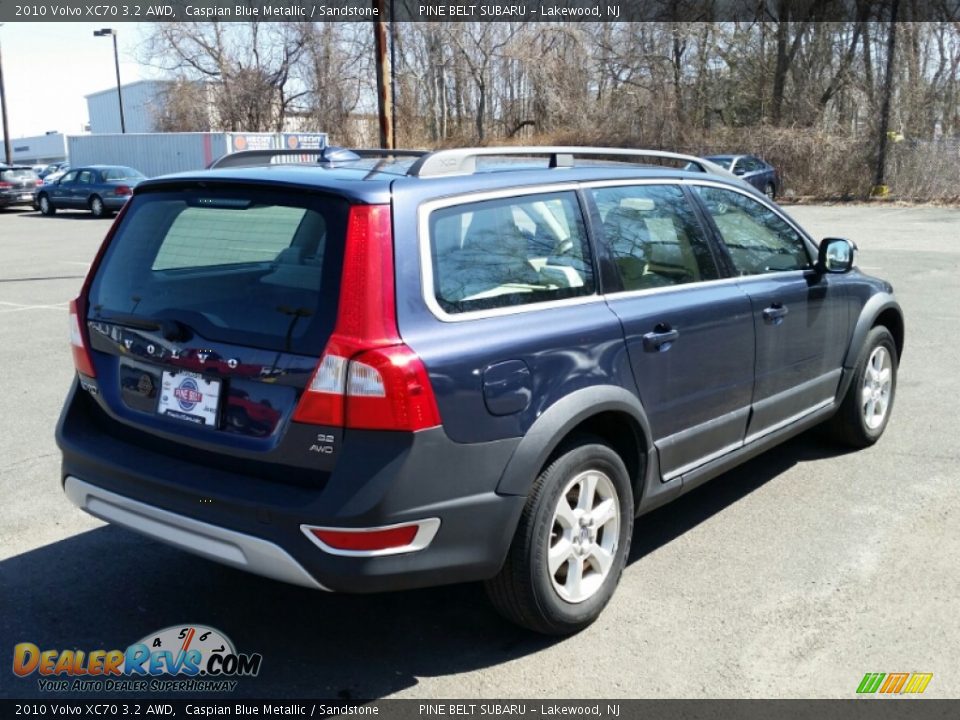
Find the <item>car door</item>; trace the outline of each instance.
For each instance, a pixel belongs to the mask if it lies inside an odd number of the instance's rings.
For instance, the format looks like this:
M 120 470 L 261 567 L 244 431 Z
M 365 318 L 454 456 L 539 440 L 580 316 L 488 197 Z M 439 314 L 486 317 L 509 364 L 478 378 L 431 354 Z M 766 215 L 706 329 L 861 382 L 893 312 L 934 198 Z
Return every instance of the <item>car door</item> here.
M 743 192 L 727 187 L 699 184 L 694 186 L 712 222 L 727 260 L 739 278 L 738 284 L 750 299 L 756 336 L 755 381 L 746 442 L 756 439 L 832 402 L 838 389 L 843 355 L 846 349 L 847 312 L 843 284 L 826 274 L 818 274 L 814 268 L 814 248 L 797 227 L 771 205 Z
M 83 169 L 78 172 L 77 179 L 74 187 L 71 192 L 71 206 L 77 208 L 87 208 L 89 204 L 89 199 L 95 188 L 95 175 L 96 171 L 89 169 Z
M 741 446 L 746 429 L 753 385 L 754 331 L 750 301 L 736 283 L 723 280 L 709 237 L 695 210 L 693 201 L 679 184 L 606 184 L 590 187 L 595 225 L 599 224 L 598 250 L 609 258 L 614 269 L 613 287 L 606 288 L 607 303 L 622 323 L 630 364 L 658 451 L 664 481 Z
M 72 200 L 72 192 L 76 184 L 77 171 L 69 171 L 51 186 L 48 191 L 48 195 L 53 201 L 54 207 L 65 208 L 73 207 Z
M 738 159 L 735 174 L 739 175 L 742 179 L 758 189 L 763 190 L 765 185 L 762 175 L 762 170 L 761 166 L 757 160 L 750 156 L 745 156 Z

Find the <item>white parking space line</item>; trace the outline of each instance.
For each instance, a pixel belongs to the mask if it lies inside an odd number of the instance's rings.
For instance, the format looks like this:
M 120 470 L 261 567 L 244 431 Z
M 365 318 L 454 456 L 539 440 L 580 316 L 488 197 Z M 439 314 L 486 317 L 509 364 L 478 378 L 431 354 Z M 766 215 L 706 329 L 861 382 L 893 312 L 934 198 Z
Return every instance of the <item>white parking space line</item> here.
M 0 301 L 0 310 L 0 314 L 6 313 L 19 312 L 27 310 L 48 309 L 61 311 L 67 308 L 68 303 L 66 301 L 54 304 L 27 304 L 3 301 Z

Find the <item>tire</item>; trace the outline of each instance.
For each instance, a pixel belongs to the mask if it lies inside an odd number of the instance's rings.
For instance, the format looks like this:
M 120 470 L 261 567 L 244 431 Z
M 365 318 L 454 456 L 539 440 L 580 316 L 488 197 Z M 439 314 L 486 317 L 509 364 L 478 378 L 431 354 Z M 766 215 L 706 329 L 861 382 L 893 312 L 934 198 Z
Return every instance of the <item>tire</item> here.
M 88 203 L 91 214 L 96 218 L 103 218 L 108 216 L 109 212 L 106 208 L 102 199 L 97 195 L 92 195 Z
M 50 201 L 48 196 L 45 194 L 39 195 L 38 203 L 41 214 L 45 216 L 51 216 L 56 213 L 56 209 Z
M 633 529 L 634 507 L 629 475 L 620 456 L 601 440 L 592 436 L 583 436 L 565 447 L 560 454 L 537 478 L 528 498 L 504 565 L 499 574 L 484 585 L 493 605 L 504 617 L 525 628 L 548 635 L 565 635 L 577 632 L 588 626 L 599 616 L 614 592 L 626 563 Z M 551 573 L 550 548 L 557 550 L 557 560 Z M 590 503 L 584 490 L 592 485 L 594 489 Z M 589 505 L 593 513 L 584 509 Z
M 864 448 L 876 443 L 883 433 L 888 423 L 893 407 L 896 391 L 898 360 L 895 341 L 889 330 L 883 326 L 875 326 L 868 334 L 859 355 L 851 383 L 837 413 L 829 422 L 827 426 L 829 433 L 835 440 L 855 448 Z
M 774 183 L 768 183 L 764 189 L 764 193 L 769 200 L 773 201 L 776 197 L 776 189 Z

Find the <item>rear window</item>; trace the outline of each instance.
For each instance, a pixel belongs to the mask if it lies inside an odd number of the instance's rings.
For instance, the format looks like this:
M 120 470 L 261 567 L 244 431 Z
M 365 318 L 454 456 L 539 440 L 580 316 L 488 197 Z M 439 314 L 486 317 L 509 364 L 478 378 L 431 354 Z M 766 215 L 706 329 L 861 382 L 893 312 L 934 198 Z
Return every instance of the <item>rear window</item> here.
M 110 320 L 112 314 L 178 320 L 206 339 L 247 346 L 319 356 L 335 320 L 346 218 L 348 206 L 343 200 L 316 196 L 300 200 L 288 192 L 222 190 L 220 191 L 153 192 L 135 196 L 104 258 L 90 291 L 91 319 Z
M 5 169 L 0 171 L 0 179 L 7 181 L 17 181 L 35 179 L 38 177 L 32 169 Z
M 111 167 L 102 171 L 103 179 L 108 180 L 139 179 L 145 179 L 144 175 L 138 171 L 127 167 Z

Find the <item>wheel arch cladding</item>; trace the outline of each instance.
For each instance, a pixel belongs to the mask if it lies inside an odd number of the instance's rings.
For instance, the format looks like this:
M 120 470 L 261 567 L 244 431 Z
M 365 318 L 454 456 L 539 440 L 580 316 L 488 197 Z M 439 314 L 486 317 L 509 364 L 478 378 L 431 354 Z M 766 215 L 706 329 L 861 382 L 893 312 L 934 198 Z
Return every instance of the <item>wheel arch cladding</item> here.
M 898 364 L 903 351 L 905 330 L 902 310 L 894 297 L 888 293 L 878 293 L 869 299 L 863 307 L 857 320 L 843 364 L 845 368 L 851 369 L 855 366 L 867 335 L 871 329 L 879 325 L 886 326 L 893 336 L 897 348 Z
M 873 323 L 872 327 L 881 326 L 885 326 L 893 336 L 897 352 L 897 362 L 899 363 L 902 356 L 904 344 L 904 336 L 905 332 L 903 316 L 898 310 L 893 307 L 887 307 L 878 315 Z
M 497 493 L 513 495 L 526 495 L 537 476 L 568 439 L 578 434 L 590 434 L 603 438 L 620 455 L 630 474 L 636 502 L 641 498 L 649 454 L 653 451 L 649 424 L 639 400 L 624 388 L 613 386 L 594 386 L 571 393 L 549 407 L 531 426 L 514 452 L 503 473 L 497 488 Z

